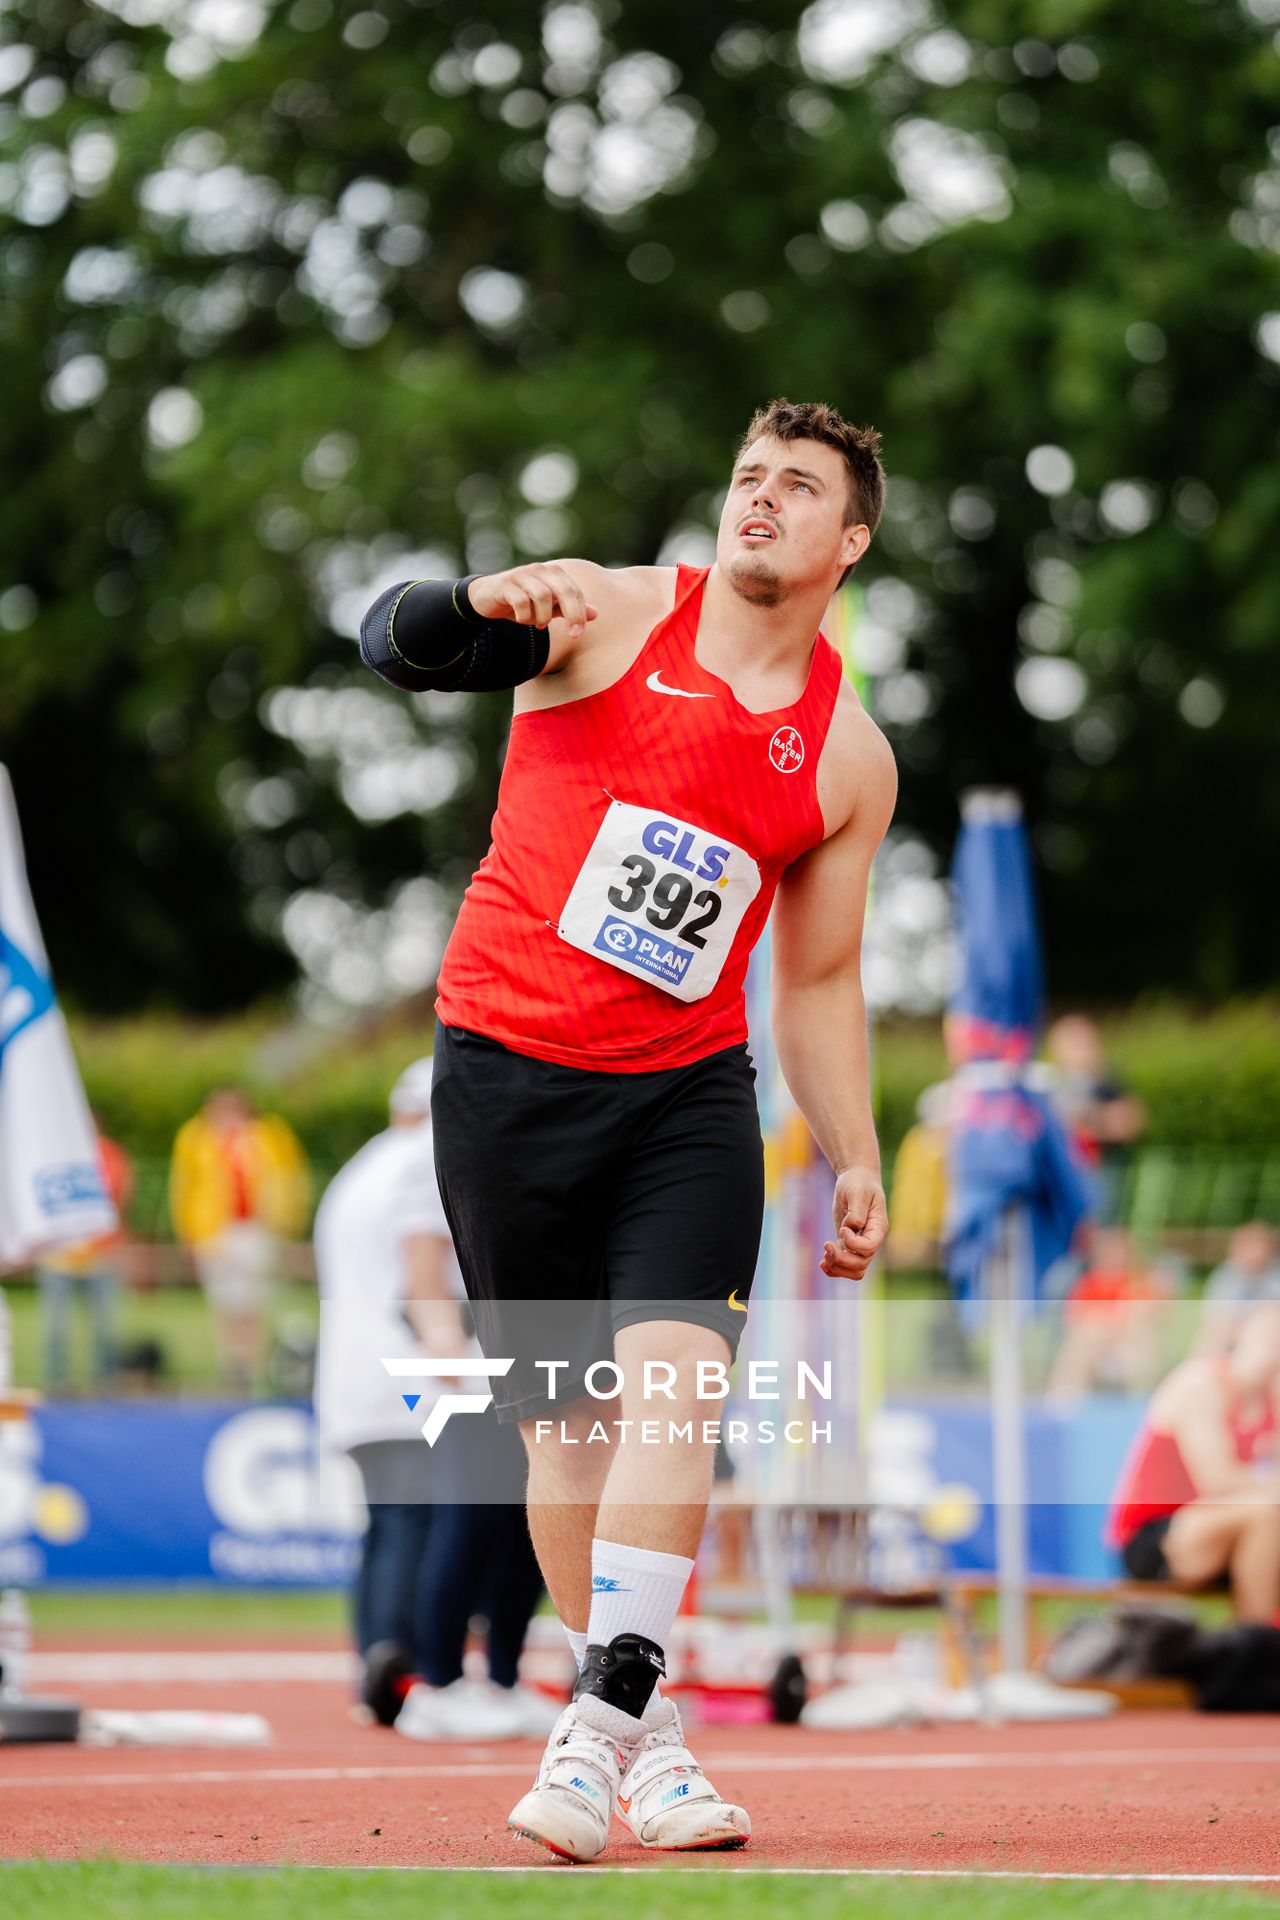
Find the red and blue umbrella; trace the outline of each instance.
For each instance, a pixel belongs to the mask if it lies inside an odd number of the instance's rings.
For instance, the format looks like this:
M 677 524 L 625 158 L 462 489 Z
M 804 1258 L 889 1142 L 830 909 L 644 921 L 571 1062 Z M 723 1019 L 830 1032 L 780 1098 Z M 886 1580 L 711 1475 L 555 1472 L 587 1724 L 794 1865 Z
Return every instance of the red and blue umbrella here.
M 950 1149 L 948 1268 L 954 1290 L 964 1299 L 984 1292 L 984 1273 L 1012 1216 L 1025 1220 L 1026 1271 L 1018 1275 L 1018 1287 L 1036 1297 L 1047 1270 L 1066 1252 L 1090 1204 L 1086 1179 L 1051 1103 L 1043 1072 L 1032 1063 L 1043 1012 L 1044 978 L 1030 853 L 1020 802 L 1014 793 L 985 789 L 966 794 L 952 872 L 962 975 L 946 1019 L 947 1044 L 953 1067 Z

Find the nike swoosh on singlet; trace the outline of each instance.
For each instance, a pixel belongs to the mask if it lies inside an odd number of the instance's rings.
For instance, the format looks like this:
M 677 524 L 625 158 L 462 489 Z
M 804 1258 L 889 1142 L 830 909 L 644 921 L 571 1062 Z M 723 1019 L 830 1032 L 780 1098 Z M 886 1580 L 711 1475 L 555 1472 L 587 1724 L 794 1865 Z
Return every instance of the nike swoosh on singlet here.
M 746 1305 L 737 1299 L 737 1290 L 735 1289 L 728 1298 L 728 1305 L 731 1309 L 745 1313 L 749 1310 Z
M 656 670 L 646 679 L 646 686 L 653 691 L 668 695 L 687 698 L 715 698 L 716 696 L 706 693 L 692 692 L 682 689 L 670 687 L 662 682 L 660 676 L 660 671 Z

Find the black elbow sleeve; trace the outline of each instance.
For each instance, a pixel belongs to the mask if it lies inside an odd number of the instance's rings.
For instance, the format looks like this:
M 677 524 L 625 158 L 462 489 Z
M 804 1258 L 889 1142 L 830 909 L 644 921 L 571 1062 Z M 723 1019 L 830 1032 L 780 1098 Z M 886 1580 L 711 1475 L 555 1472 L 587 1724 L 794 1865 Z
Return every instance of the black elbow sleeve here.
M 370 607 L 361 623 L 360 646 L 362 660 L 392 686 L 411 691 L 492 691 L 510 689 L 538 675 L 546 665 L 550 645 L 547 631 L 477 616 L 466 597 L 471 576 L 463 580 L 400 583 L 385 591 Z

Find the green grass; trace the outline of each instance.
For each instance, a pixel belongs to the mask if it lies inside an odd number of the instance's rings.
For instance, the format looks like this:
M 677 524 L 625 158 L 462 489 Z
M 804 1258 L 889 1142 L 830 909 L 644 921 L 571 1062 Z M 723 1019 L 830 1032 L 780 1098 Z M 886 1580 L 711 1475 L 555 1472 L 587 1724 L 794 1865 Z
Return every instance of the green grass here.
M 257 1637 L 333 1640 L 349 1633 L 349 1600 L 338 1590 L 224 1590 L 213 1587 L 85 1587 L 33 1590 L 29 1596 L 35 1632 L 60 1635 L 175 1642 L 216 1635 L 250 1644 Z M 856 1632 L 859 1642 L 882 1642 L 904 1631 L 929 1631 L 939 1623 L 939 1614 L 932 1610 L 864 1609 L 856 1615 Z M 1093 1603 L 1067 1598 L 1042 1602 L 1036 1612 L 1041 1631 L 1058 1632 L 1074 1617 L 1094 1609 Z M 798 1593 L 791 1603 L 796 1622 L 832 1624 L 835 1603 L 828 1597 Z M 1225 1624 L 1229 1610 L 1226 1597 L 1210 1596 L 1182 1603 L 1193 1606 L 1206 1626 Z M 994 1628 L 995 1602 L 983 1599 L 974 1610 L 983 1632 Z M 544 1597 L 539 1610 L 550 1611 L 550 1602 Z
M 250 1644 L 255 1637 L 331 1639 L 349 1632 L 349 1599 L 340 1591 L 221 1590 L 213 1587 L 115 1588 L 84 1587 L 33 1591 L 29 1597 L 35 1634 L 46 1633 L 179 1642 L 195 1637 L 222 1635 Z
M 146 1337 L 158 1341 L 164 1352 L 167 1366 L 161 1389 L 213 1396 L 220 1391 L 207 1307 L 201 1289 L 193 1284 L 126 1292 L 121 1295 L 114 1337 L 121 1344 Z M 15 1380 L 38 1385 L 42 1379 L 39 1300 L 36 1285 L 5 1283 L 13 1331 Z M 303 1284 L 280 1284 L 274 1291 L 272 1313 L 276 1325 L 285 1316 L 301 1316 L 313 1327 L 318 1313 L 315 1287 Z M 89 1336 L 85 1304 L 77 1299 L 73 1316 L 70 1366 L 72 1391 L 85 1392 L 89 1383 Z
M 893 1609 L 888 1607 L 857 1609 L 854 1622 L 855 1644 L 884 1642 L 904 1633 L 929 1633 L 941 1624 L 942 1608 Z M 1109 1610 L 1112 1601 L 1070 1597 L 1045 1598 L 1035 1604 L 1035 1622 L 1042 1634 L 1049 1637 L 1063 1630 L 1073 1620 L 1087 1614 Z M 1231 1624 L 1230 1602 L 1226 1595 L 1193 1596 L 1178 1595 L 1178 1605 L 1192 1609 L 1207 1629 Z M 835 1600 L 829 1596 L 803 1593 L 791 1596 L 792 1615 L 800 1623 L 830 1625 L 835 1617 Z M 974 1621 L 981 1635 L 995 1634 L 997 1610 L 994 1596 L 982 1596 L 973 1604 Z
M 1128 1884 L 905 1880 L 885 1878 L 780 1878 L 693 1864 L 610 1880 L 554 1868 L 524 1875 L 488 1875 L 457 1870 L 424 1879 L 416 1874 L 288 1869 L 243 1871 L 169 1868 L 100 1861 L 59 1865 L 40 1863 L 0 1867 L 0 1905 L 9 1920 L 59 1920 L 91 1910 L 96 1920 L 269 1920 L 295 1912 L 312 1920 L 409 1920 L 444 1911 L 454 1920 L 573 1920 L 607 1914 L 610 1920 L 771 1920 L 784 1911 L 788 1920 L 846 1920 L 852 1910 L 871 1920 L 1043 1920 L 1249 1920 L 1259 1920 L 1275 1903 L 1260 1891 L 1228 1886 L 1175 1887 Z

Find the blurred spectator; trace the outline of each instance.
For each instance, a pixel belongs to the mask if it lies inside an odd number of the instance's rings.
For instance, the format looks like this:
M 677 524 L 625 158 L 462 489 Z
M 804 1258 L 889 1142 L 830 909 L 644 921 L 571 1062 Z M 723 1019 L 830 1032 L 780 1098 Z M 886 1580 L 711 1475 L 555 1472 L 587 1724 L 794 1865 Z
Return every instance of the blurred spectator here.
M 1275 1230 L 1265 1222 L 1253 1221 L 1236 1228 L 1230 1239 L 1227 1259 L 1212 1272 L 1206 1283 L 1203 1296 L 1204 1314 L 1194 1351 L 1203 1353 L 1227 1350 L 1232 1344 L 1241 1325 L 1252 1307 L 1267 1300 L 1280 1301 L 1280 1248 Z
M 210 1094 L 201 1112 L 183 1125 L 175 1140 L 170 1175 L 170 1210 L 178 1238 L 189 1246 L 212 1314 L 220 1369 L 227 1384 L 238 1391 L 248 1391 L 260 1373 L 268 1327 L 269 1290 L 280 1238 L 295 1238 L 304 1227 L 310 1188 L 307 1162 L 295 1134 L 281 1117 L 257 1114 L 247 1096 L 235 1088 L 221 1088 Z
M 950 1097 L 950 1083 L 943 1082 L 926 1088 L 918 1098 L 915 1123 L 904 1136 L 895 1159 L 892 1180 L 892 1224 L 886 1252 L 892 1267 L 937 1269 L 940 1264 L 947 1195 L 947 1125 Z
M 373 1673 L 395 1649 L 400 1670 L 424 1676 L 406 1695 L 396 1725 L 412 1738 L 543 1738 L 557 1717 L 545 1701 L 517 1686 L 517 1663 L 542 1584 L 524 1514 L 525 1455 L 517 1430 L 474 1414 L 451 1418 L 430 1447 L 420 1433 L 439 1383 L 389 1377 L 384 1358 L 478 1357 L 435 1173 L 429 1116 L 431 1061 L 425 1058 L 406 1070 L 391 1093 L 391 1127 L 371 1140 L 335 1177 L 321 1200 L 314 1227 L 321 1314 L 313 1401 L 322 1442 L 350 1454 L 361 1473 L 369 1515 L 354 1599 L 356 1640 L 367 1665 L 366 1697 L 377 1703 Z M 470 1619 L 478 1612 L 488 1619 L 489 1688 L 463 1678 L 463 1655 Z M 378 1715 L 389 1720 L 401 1701 L 397 1696 Z M 408 1388 L 417 1404 L 408 1410 L 401 1393 Z
M 133 1162 L 123 1148 L 98 1130 L 97 1137 L 98 1168 L 105 1188 L 122 1222 L 114 1232 L 83 1242 L 51 1248 L 39 1256 L 36 1272 L 38 1290 L 44 1387 L 54 1393 L 66 1387 L 70 1373 L 70 1347 L 74 1297 L 80 1294 L 89 1312 L 89 1380 L 99 1387 L 113 1370 L 113 1333 L 126 1239 L 123 1217 L 134 1190 Z
M 1173 1580 L 1191 1587 L 1207 1587 L 1228 1580 L 1240 1620 L 1272 1624 L 1280 1610 L 1280 1474 L 1276 1454 L 1277 1396 L 1280 1392 L 1280 1305 L 1268 1304 L 1250 1312 L 1230 1353 L 1190 1357 L 1171 1372 L 1155 1393 L 1121 1471 L 1108 1524 L 1108 1542 L 1120 1551 L 1127 1573 L 1140 1580 Z
M 1064 1336 L 1049 1377 L 1048 1395 L 1059 1402 L 1069 1402 L 1092 1390 L 1135 1391 L 1149 1388 L 1159 1372 L 1161 1307 L 1178 1292 L 1178 1277 L 1170 1269 L 1148 1259 L 1134 1244 L 1125 1227 L 1096 1228 L 1085 1264 L 1069 1288 L 1064 1309 Z
M 1045 1048 L 1059 1075 L 1056 1103 L 1086 1165 L 1094 1172 L 1097 1220 L 1107 1225 L 1117 1218 L 1129 1150 L 1145 1131 L 1146 1115 L 1142 1102 L 1126 1089 L 1107 1063 L 1098 1026 L 1084 1015 L 1074 1014 L 1061 1017 L 1048 1028 Z

